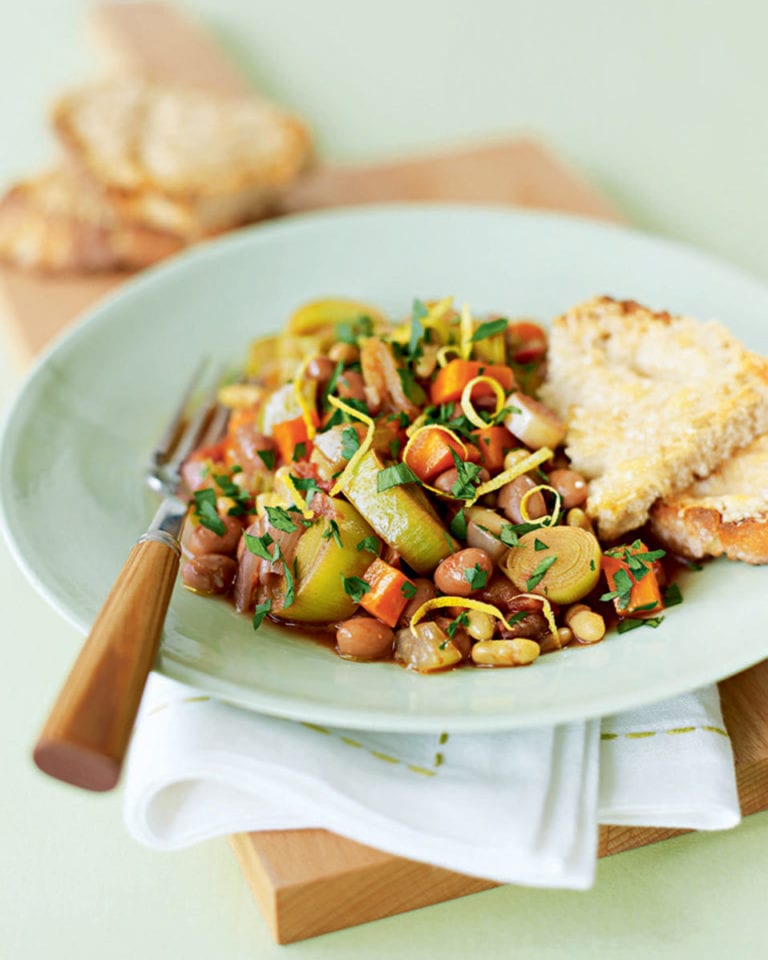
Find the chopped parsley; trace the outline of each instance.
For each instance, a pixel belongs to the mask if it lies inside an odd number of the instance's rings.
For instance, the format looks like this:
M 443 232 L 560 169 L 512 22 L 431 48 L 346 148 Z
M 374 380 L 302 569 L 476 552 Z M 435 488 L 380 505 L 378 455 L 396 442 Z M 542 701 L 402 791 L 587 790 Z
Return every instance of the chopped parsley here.
M 422 351 L 422 340 L 426 340 L 425 329 L 421 321 L 429 316 L 429 312 L 425 304 L 417 298 L 414 298 L 411 315 L 410 338 L 408 348 L 408 352 L 411 357 L 417 357 Z
M 266 615 L 270 612 L 272 605 L 272 599 L 270 598 L 263 603 L 256 605 L 253 618 L 253 627 L 255 631 L 260 627 Z
M 297 567 L 297 562 L 294 558 L 293 565 L 293 570 L 290 569 L 286 558 L 282 553 L 279 543 L 275 543 L 275 547 L 272 560 L 275 565 L 278 561 L 282 561 L 283 575 L 286 582 L 286 588 L 282 603 L 283 609 L 289 606 L 294 602 L 295 596 L 295 582 Z
M 547 572 L 557 560 L 557 556 L 556 555 L 543 559 L 533 571 L 527 581 L 527 591 L 532 591 L 534 587 L 538 585 Z
M 353 426 L 347 426 L 342 431 L 342 445 L 341 450 L 342 456 L 349 461 L 360 448 L 360 442 L 358 434 L 356 430 Z
M 322 409 L 327 411 L 331 406 L 328 399 L 334 392 L 339 378 L 344 369 L 344 363 L 340 359 L 336 364 L 330 378 L 325 386 L 321 395 L 321 405 Z
M 265 533 L 262 537 L 257 537 L 251 534 L 244 533 L 244 540 L 247 548 L 250 552 L 271 563 L 273 559 L 267 548 L 274 542 L 269 533 Z
M 304 493 L 307 506 L 309 505 L 317 492 L 322 491 L 314 477 L 299 477 L 292 475 L 288 475 L 296 490 Z
M 267 470 L 273 470 L 275 465 L 275 451 L 268 449 L 264 449 L 262 450 L 256 450 L 257 454 L 262 461 Z
M 506 618 L 507 623 L 510 627 L 520 622 L 526 618 L 532 611 L 521 610 L 516 613 L 512 616 Z
M 488 572 L 476 563 L 473 568 L 464 570 L 464 578 L 469 584 L 472 590 L 478 590 L 483 589 L 486 585 L 488 576 Z
M 399 463 L 383 469 L 377 474 L 377 491 L 382 492 L 392 487 L 416 482 L 420 483 L 419 479 L 407 464 L 403 463 Z
M 614 585 L 614 590 L 603 594 L 598 598 L 602 601 L 616 600 L 618 609 L 627 608 L 631 600 L 631 595 L 634 584 L 632 577 L 622 568 L 618 569 L 613 577 Z
M 469 618 L 467 612 L 461 612 L 446 628 L 446 632 L 449 638 L 453 639 L 459 627 L 467 627 L 469 624 Z
M 410 581 L 406 580 L 401 586 L 401 594 L 407 599 L 412 599 L 416 595 L 417 589 L 415 585 Z
M 399 367 L 397 370 L 403 390 L 407 398 L 414 404 L 421 407 L 425 402 L 427 398 L 424 389 L 416 382 L 413 372 L 406 368 Z
M 683 597 L 677 584 L 670 584 L 665 590 L 663 596 L 663 605 L 666 608 L 681 604 L 683 601 Z
M 476 428 L 463 414 L 453 417 L 454 403 L 443 403 L 439 407 L 433 405 L 424 407 L 423 412 L 425 417 L 424 425 L 436 424 L 447 427 L 467 439 L 474 441 L 473 432 Z
M 346 577 L 341 573 L 341 577 L 344 591 L 355 603 L 359 603 L 364 595 L 370 591 L 370 585 L 364 580 L 356 576 Z
M 627 618 L 622 620 L 618 623 L 617 630 L 620 635 L 642 626 L 646 626 L 656 629 L 663 621 L 664 617 L 657 617 L 653 618 Z
M 362 315 L 351 321 L 346 321 L 336 324 L 335 331 L 337 339 L 343 342 L 356 346 L 359 337 L 368 337 L 372 335 L 373 331 L 373 325 L 371 319 L 366 315 Z
M 265 508 L 269 522 L 274 528 L 283 532 L 291 533 L 297 529 L 297 526 L 284 508 L 267 506 Z
M 503 318 L 485 322 L 480 324 L 473 334 L 471 340 L 474 342 L 493 336 L 505 330 L 508 324 L 508 320 Z
M 532 531 L 540 529 L 541 523 L 530 523 L 510 524 L 504 524 L 499 535 L 499 539 L 508 547 L 515 547 L 519 546 L 519 540 L 521 536 Z
M 455 451 L 451 448 L 451 453 L 457 472 L 457 478 L 450 490 L 452 495 L 458 499 L 471 500 L 474 498 L 476 488 L 479 483 L 479 474 L 481 469 L 479 465 L 462 460 Z
M 537 538 L 535 538 L 534 543 L 534 550 L 538 552 L 548 549 L 548 545 Z M 594 570 L 594 561 L 592 561 L 593 565 Z
M 307 455 L 307 447 L 305 441 L 301 441 L 295 445 L 292 457 L 292 462 L 295 462 L 305 460 Z
M 629 571 L 636 582 L 642 579 L 651 568 L 650 564 L 654 561 L 660 559 L 666 555 L 665 550 L 645 551 L 641 540 L 635 540 L 631 545 L 607 551 L 608 556 L 622 560 L 627 566 Z
M 355 420 L 343 410 L 336 408 L 333 414 L 326 424 L 325 430 L 330 429 L 331 427 L 346 423 L 350 423 Z M 368 416 L 368 410 L 367 405 L 363 401 L 352 398 L 345 398 L 345 404 L 362 413 Z
M 211 488 L 206 488 L 194 492 L 195 508 L 193 514 L 199 521 L 201 525 L 221 536 L 225 534 L 226 530 L 226 526 L 218 514 L 216 506 L 216 492 Z
M 227 511 L 228 515 L 237 516 L 247 513 L 250 498 L 249 494 L 233 481 L 229 475 L 225 474 L 214 474 L 213 479 L 221 491 L 222 495 L 233 500 L 235 504 Z
M 466 539 L 467 533 L 467 520 L 465 512 L 462 507 L 456 514 L 449 525 L 450 532 L 457 538 L 462 540 Z
M 374 535 L 369 535 L 357 543 L 356 548 L 358 551 L 365 550 L 379 556 L 381 549 L 381 543 L 378 537 Z
M 340 548 L 343 548 L 343 545 L 337 520 L 331 519 L 327 528 L 322 534 L 322 539 L 333 539 Z

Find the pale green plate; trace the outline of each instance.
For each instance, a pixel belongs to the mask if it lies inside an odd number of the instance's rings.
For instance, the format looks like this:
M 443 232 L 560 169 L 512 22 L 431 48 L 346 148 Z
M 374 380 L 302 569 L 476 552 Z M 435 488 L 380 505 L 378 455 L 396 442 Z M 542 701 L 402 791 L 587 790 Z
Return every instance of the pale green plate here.
M 152 501 L 141 483 L 144 460 L 191 371 L 204 353 L 239 362 L 251 337 L 279 329 L 296 305 L 321 296 L 340 295 L 367 300 L 397 315 L 408 311 L 413 297 L 434 298 L 451 294 L 474 309 L 549 319 L 568 306 L 599 292 L 642 301 L 654 307 L 722 321 L 754 348 L 768 354 L 768 289 L 704 254 L 631 231 L 572 218 L 516 213 L 497 209 L 422 205 L 355 209 L 293 218 L 244 231 L 192 251 L 126 285 L 51 349 L 30 374 L 10 414 L 2 440 L 0 500 L 8 540 L 33 584 L 68 619 L 86 632 L 130 548 L 152 514 Z M 684 579 L 685 604 L 669 611 L 661 627 L 612 636 L 593 648 L 571 649 L 544 657 L 528 670 L 463 670 L 423 677 L 389 663 L 361 664 L 342 661 L 328 649 L 265 624 L 258 633 L 223 602 L 198 597 L 176 588 L 156 669 L 205 691 L 259 711 L 320 723 L 394 730 L 489 730 L 544 724 L 611 712 L 663 698 L 727 676 L 768 656 L 768 570 L 722 561 Z

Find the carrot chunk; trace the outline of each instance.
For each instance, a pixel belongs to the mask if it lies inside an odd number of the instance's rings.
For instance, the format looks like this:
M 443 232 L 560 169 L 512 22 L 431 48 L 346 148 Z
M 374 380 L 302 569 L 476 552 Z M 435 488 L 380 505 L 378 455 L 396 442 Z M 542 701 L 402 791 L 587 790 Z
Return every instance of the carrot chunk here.
M 370 590 L 361 597 L 360 605 L 372 615 L 391 627 L 395 626 L 409 598 L 416 590 L 415 585 L 400 571 L 377 557 L 370 565 L 363 576 L 364 581 L 369 584 Z
M 480 452 L 480 463 L 491 473 L 498 472 L 503 466 L 505 456 L 507 452 L 519 446 L 512 434 L 503 426 L 493 426 L 472 431 L 475 443 Z
M 664 609 L 660 586 L 656 574 L 655 563 L 661 551 L 650 551 L 639 539 L 630 545 L 613 548 L 605 553 L 601 560 L 601 568 L 605 576 L 609 591 L 603 598 L 613 600 L 616 611 L 621 617 L 630 616 L 634 618 L 654 617 Z
M 273 437 L 284 463 L 289 464 L 295 459 L 307 459 L 312 449 L 312 444 L 308 437 L 308 432 L 306 423 L 302 415 L 273 425 Z M 296 447 L 304 443 L 303 457 L 300 450 L 297 454 Z
M 457 358 L 452 360 L 440 369 L 430 388 L 430 399 L 432 404 L 440 404 L 454 401 L 459 399 L 465 386 L 477 376 L 486 376 L 497 381 L 505 392 L 511 391 L 515 383 L 514 374 L 511 368 L 503 365 L 485 364 L 479 361 L 473 361 Z M 480 382 L 472 391 L 472 397 L 493 396 L 492 386 Z
M 405 462 L 423 482 L 427 482 L 442 473 L 454 467 L 453 452 L 461 458 L 465 459 L 465 453 L 460 444 L 453 439 L 445 430 L 426 426 L 415 434 L 405 453 Z

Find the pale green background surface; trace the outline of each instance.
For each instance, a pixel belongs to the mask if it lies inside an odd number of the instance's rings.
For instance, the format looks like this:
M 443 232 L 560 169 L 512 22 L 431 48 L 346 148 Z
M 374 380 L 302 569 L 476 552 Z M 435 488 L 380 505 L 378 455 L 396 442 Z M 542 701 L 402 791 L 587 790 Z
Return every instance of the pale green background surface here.
M 768 123 L 766 111 L 768 7 L 756 2 L 539 2 L 477 2 L 451 5 L 433 0 L 376 4 L 331 0 L 319 3 L 197 0 L 185 6 L 200 13 L 243 59 L 262 88 L 312 119 L 322 152 L 338 160 L 376 158 L 518 130 L 540 134 L 605 192 L 636 225 L 712 250 L 768 281 Z M 79 644 L 78 635 L 38 599 L 1 545 L 0 582 L 4 651 L 0 704 L 3 783 L 0 808 L 0 956 L 18 958 L 242 958 L 290 955 L 305 957 L 560 957 L 677 958 L 768 956 L 765 893 L 768 883 L 768 813 L 752 817 L 734 832 L 686 837 L 600 862 L 595 888 L 587 894 L 501 889 L 284 948 L 274 946 L 225 841 L 174 854 L 151 853 L 136 845 L 122 828 L 119 795 L 88 796 L 37 775 L 28 758 L 29 746 Z M 52 148 L 44 123 L 45 105 L 59 88 L 89 75 L 95 66 L 80 29 L 87 3 L 64 0 L 0 3 L 0 182 L 45 163 Z M 4 340 L 0 340 L 0 398 L 5 408 L 18 381 Z

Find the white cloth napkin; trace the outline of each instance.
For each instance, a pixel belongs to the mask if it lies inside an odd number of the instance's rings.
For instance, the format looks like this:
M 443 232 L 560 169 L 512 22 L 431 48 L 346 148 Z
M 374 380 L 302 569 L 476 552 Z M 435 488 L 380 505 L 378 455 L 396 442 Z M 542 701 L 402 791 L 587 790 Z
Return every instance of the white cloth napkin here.
M 215 836 L 246 831 L 321 827 L 378 849 L 487 879 L 531 886 L 585 889 L 593 882 L 599 822 L 718 830 L 736 825 L 740 817 L 730 743 L 723 724 L 716 687 L 707 688 L 654 707 L 604 719 L 509 733 L 424 735 L 362 732 L 271 718 L 224 704 L 154 674 L 147 688 L 130 753 L 126 777 L 124 814 L 128 830 L 138 841 L 160 850 L 181 848 Z

